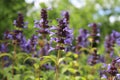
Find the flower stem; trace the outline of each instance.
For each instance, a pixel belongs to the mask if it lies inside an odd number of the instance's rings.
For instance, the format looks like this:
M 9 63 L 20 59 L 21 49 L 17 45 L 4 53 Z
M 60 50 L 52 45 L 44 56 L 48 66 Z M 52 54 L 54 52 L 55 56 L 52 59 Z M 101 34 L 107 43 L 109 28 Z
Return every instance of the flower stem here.
M 57 58 L 56 63 L 56 80 L 59 80 L 59 62 L 60 54 L 60 50 L 58 50 Z
M 14 44 L 14 48 L 13 59 L 12 72 L 12 76 L 13 80 L 14 80 L 14 69 L 16 56 L 16 49 L 17 41 L 15 40 Z
M 41 73 L 40 69 L 40 65 L 38 69 L 38 74 L 39 80 L 40 80 L 40 71 Z

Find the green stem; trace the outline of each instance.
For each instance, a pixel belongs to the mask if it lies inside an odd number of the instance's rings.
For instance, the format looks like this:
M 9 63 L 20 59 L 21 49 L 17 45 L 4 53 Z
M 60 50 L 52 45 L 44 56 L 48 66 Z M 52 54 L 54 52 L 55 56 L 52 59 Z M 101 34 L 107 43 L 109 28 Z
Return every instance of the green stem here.
M 2 58 L 2 67 L 1 65 L 3 71 L 4 69 L 4 60 Z M 4 58 L 4 57 L 3 56 L 3 58 Z
M 13 60 L 12 70 L 12 74 L 13 80 L 14 80 L 14 69 L 16 57 L 16 49 L 17 41 L 15 41 L 14 46 L 14 47 Z
M 56 66 L 56 80 L 59 80 L 59 63 L 58 63 L 60 56 L 60 50 L 58 50 L 57 58 L 56 63 L 57 61 Z
M 38 74 L 39 80 L 40 80 L 40 65 L 38 69 Z

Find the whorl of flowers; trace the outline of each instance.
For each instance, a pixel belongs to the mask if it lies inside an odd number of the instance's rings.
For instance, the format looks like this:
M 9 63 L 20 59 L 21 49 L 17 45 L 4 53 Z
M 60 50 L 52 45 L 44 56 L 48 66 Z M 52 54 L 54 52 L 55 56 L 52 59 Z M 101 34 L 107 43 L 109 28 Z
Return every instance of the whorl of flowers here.
M 97 50 L 95 49 L 92 54 L 88 59 L 88 64 L 91 65 L 95 65 L 97 63 L 101 62 L 101 58 L 103 57 L 99 57 L 101 56 L 97 54 Z
M 38 38 L 38 37 L 34 35 L 33 35 L 30 40 L 29 38 L 27 42 L 25 38 L 23 38 L 20 46 L 21 46 L 23 52 L 24 51 L 28 53 L 33 52 L 36 50 L 36 47 L 38 43 L 37 44 Z
M 91 38 L 91 41 L 90 41 L 92 46 L 90 47 L 93 48 L 94 50 L 93 51 L 92 55 L 89 57 L 88 62 L 90 65 L 93 65 L 101 61 L 101 58 L 100 55 L 97 54 L 97 46 L 98 46 L 100 40 L 100 30 L 99 27 L 100 25 L 95 23 L 89 24 L 89 27 L 93 28 L 91 29 L 90 38 Z M 94 49 L 95 48 L 95 49 Z
M 80 48 L 84 47 L 84 48 L 88 46 L 89 42 L 88 43 L 88 38 L 89 34 L 87 30 L 85 29 L 80 29 L 79 32 L 79 37 L 78 35 L 77 39 L 76 52 L 79 53 Z
M 118 58 L 114 59 L 110 64 L 104 64 L 103 68 L 105 68 L 105 70 L 100 71 L 100 76 L 101 78 L 105 78 L 105 79 L 109 80 L 110 76 L 114 77 L 114 80 L 119 80 L 120 78 L 119 70 L 120 64 L 120 58 Z
M 15 43 L 19 44 L 20 43 L 22 38 L 23 38 L 23 31 L 19 30 L 15 30 L 13 31 L 6 31 L 4 34 L 4 39 L 8 40 L 12 40 L 14 44 Z
M 0 53 L 4 53 L 8 52 L 8 43 L 4 43 L 0 44 Z
M 23 31 L 19 29 L 15 29 L 17 30 L 10 31 L 6 31 L 4 34 L 4 39 L 8 40 L 12 40 L 14 44 L 15 43 L 19 44 L 20 43 L 22 38 L 23 38 Z M 18 13 L 18 16 L 16 20 L 14 20 L 14 25 L 19 28 L 26 28 L 28 23 L 26 22 L 24 22 L 24 18 L 22 14 L 20 13 Z
M 91 34 L 90 35 L 92 39 L 91 43 L 92 45 L 92 47 L 97 47 L 100 39 L 100 28 L 99 30 L 100 24 L 92 23 L 88 25 L 90 26 L 89 27 L 93 28 L 91 30 Z
M 50 33 L 49 27 L 50 27 L 48 24 L 49 21 L 47 19 L 48 15 L 47 17 L 47 9 L 42 9 L 41 12 L 41 19 L 39 20 L 35 20 L 34 24 L 35 23 L 34 27 L 35 26 L 37 28 L 41 29 L 37 31 L 40 35 L 41 33 L 43 37 L 43 34 L 45 36 L 47 36 L 45 35 Z
M 72 43 L 73 34 L 71 29 L 69 27 L 69 23 L 68 25 L 69 21 L 69 13 L 68 12 L 64 12 L 63 17 L 62 19 L 58 19 L 58 24 L 59 22 L 57 29 L 56 28 L 57 32 L 56 33 L 57 37 L 53 39 L 58 43 L 58 46 L 55 48 L 60 49 L 65 49 L 65 47 L 64 46 L 60 46 L 59 44 L 66 45 L 71 45 Z
M 112 56 L 114 52 L 114 44 L 120 45 L 120 33 L 116 31 L 113 30 L 111 34 L 107 36 L 106 35 L 105 41 L 104 45 L 105 43 L 105 51 L 111 55 Z
M 115 61 L 114 59 L 110 65 L 109 64 L 107 70 L 106 70 L 110 75 L 115 76 L 116 76 L 116 75 L 118 72 L 117 68 L 115 64 L 116 64 L 117 58 Z
M 24 18 L 22 14 L 20 13 L 18 13 L 18 16 L 16 20 L 15 19 L 13 24 L 17 27 L 20 28 L 27 28 L 27 24 L 29 23 L 25 22 L 24 23 Z

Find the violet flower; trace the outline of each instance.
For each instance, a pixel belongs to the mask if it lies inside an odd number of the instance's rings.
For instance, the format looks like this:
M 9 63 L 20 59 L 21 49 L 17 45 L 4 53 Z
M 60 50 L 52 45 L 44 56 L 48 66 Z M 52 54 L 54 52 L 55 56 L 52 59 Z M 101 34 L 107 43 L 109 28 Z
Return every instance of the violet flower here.
M 38 37 L 34 35 L 33 34 L 32 38 L 27 41 L 26 40 L 25 38 L 22 39 L 21 46 L 22 51 L 24 51 L 28 53 L 33 52 L 36 50 L 36 47 L 38 43 L 37 44 L 38 38 Z
M 23 31 L 19 30 L 15 30 L 13 31 L 6 31 L 4 34 L 4 39 L 9 40 L 13 40 L 13 43 L 15 43 L 15 40 L 17 44 L 19 44 L 23 36 Z
M 20 13 L 18 13 L 18 16 L 16 20 L 15 19 L 13 24 L 17 27 L 20 28 L 27 28 L 27 24 L 29 23 L 25 22 L 24 23 L 24 18 L 22 14 Z
M 4 34 L 4 39 L 6 40 L 10 39 L 11 40 L 12 39 L 12 35 L 10 31 L 5 31 Z
M 116 31 L 113 30 L 111 34 L 107 36 L 106 35 L 104 46 L 105 44 L 105 51 L 108 53 L 112 56 L 114 52 L 114 46 L 115 44 L 120 45 L 119 42 L 120 44 L 120 33 Z
M 8 52 L 8 43 L 4 43 L 0 44 L 0 53 L 4 53 Z
M 49 21 L 47 19 L 48 15 L 47 17 L 47 9 L 42 9 L 41 12 L 41 20 L 35 20 L 34 24 L 35 23 L 34 27 L 39 28 L 39 30 L 37 30 L 38 33 L 42 35 L 43 39 L 44 38 L 49 34 L 50 34 L 49 26 L 50 27 L 48 24 Z
M 99 43 L 100 37 L 100 28 L 99 30 L 100 24 L 93 23 L 88 25 L 88 26 L 92 28 L 91 33 L 90 35 L 92 39 L 92 44 L 91 42 L 92 46 L 93 47 L 97 47 Z
M 100 28 L 99 30 L 100 25 L 95 23 L 91 23 L 93 24 L 89 24 L 89 27 L 93 28 L 91 30 L 90 36 L 92 39 L 91 44 L 92 44 L 91 48 L 97 48 L 100 40 Z M 101 58 L 100 55 L 97 54 L 97 49 L 95 49 L 92 54 L 90 58 L 88 59 L 88 63 L 91 65 L 93 65 L 99 62 L 101 62 Z
M 8 52 L 8 43 L 6 42 L 1 44 L 0 45 L 0 53 L 3 54 Z M 3 58 L 2 56 L 2 61 L 5 61 L 3 63 L 3 67 L 8 67 L 11 63 L 11 61 L 9 57 L 8 56 L 4 56 Z
M 109 63 L 107 70 L 106 70 L 110 75 L 115 76 L 116 76 L 116 75 L 118 72 L 118 70 L 116 66 L 118 60 L 120 60 L 120 58 L 116 58 L 118 59 L 114 59 L 110 65 Z
M 79 36 L 77 38 L 76 53 L 80 53 L 80 48 L 84 47 L 84 48 L 88 46 L 89 42 L 88 41 L 89 34 L 87 30 L 85 29 L 80 29 L 79 32 Z
M 100 60 L 101 57 L 97 54 L 97 50 L 94 50 L 94 52 L 92 54 L 88 59 L 88 64 L 90 65 L 94 65 L 102 61 L 100 61 L 101 59 Z
M 115 39 L 115 43 L 120 46 L 120 32 L 118 32 L 114 30 L 113 29 L 111 36 Z
M 112 56 L 114 52 L 114 49 L 113 49 L 115 41 L 114 38 L 109 35 L 109 36 L 106 37 L 105 41 L 104 45 L 105 43 L 105 51 L 111 55 Z
M 38 52 L 39 54 L 43 56 L 48 55 L 50 51 L 49 52 L 50 48 L 52 49 L 51 45 L 50 44 L 49 40 L 47 36 L 51 36 L 49 35 L 53 34 L 50 30 L 51 25 L 50 27 L 48 23 L 50 21 L 47 20 L 48 16 L 47 13 L 47 9 L 42 9 L 41 12 L 41 19 L 39 20 L 35 20 L 35 25 L 34 26 L 40 30 L 35 31 L 39 33 L 38 34 L 42 39 L 43 40 L 39 41 L 39 46 L 41 47 L 39 51 Z M 41 43 L 42 42 L 44 43 Z
M 44 45 L 38 52 L 39 55 L 45 56 L 49 54 L 50 52 L 54 50 L 54 48 L 50 46 L 52 45 L 48 43 Z
M 106 75 L 107 79 L 109 79 L 109 77 L 114 76 L 115 78 L 115 80 L 119 80 L 120 76 L 119 75 L 119 69 L 118 71 L 119 67 L 120 66 L 116 66 L 119 64 L 120 60 L 120 58 L 118 58 L 114 59 L 111 63 L 112 64 L 105 64 L 105 66 L 103 68 L 106 70 L 102 70 L 100 73 L 101 79 L 103 77 L 101 75 Z
M 62 19 L 58 19 L 58 23 L 59 23 L 57 28 L 54 30 L 57 30 L 56 35 L 58 37 L 54 38 L 51 38 L 58 43 L 56 47 L 56 49 L 65 49 L 65 45 L 67 46 L 68 45 L 72 45 L 73 36 L 73 32 L 72 29 L 69 28 L 69 23 L 68 25 L 69 21 L 69 13 L 68 12 L 64 12 L 63 18 Z M 60 46 L 63 45 L 64 45 L 64 46 Z

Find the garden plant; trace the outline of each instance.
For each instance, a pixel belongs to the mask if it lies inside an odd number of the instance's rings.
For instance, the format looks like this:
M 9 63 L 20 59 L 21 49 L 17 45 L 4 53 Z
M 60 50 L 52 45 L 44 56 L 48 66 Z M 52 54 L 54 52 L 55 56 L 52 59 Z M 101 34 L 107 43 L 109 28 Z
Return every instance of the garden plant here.
M 34 20 L 34 26 L 32 29 L 32 34 L 30 33 L 27 34 L 31 34 L 31 37 L 26 37 L 26 35 L 25 31 L 30 28 L 28 26 L 29 22 L 25 22 L 23 13 L 18 13 L 18 17 L 13 22 L 13 24 L 14 30 L 6 30 L 3 34 L 3 38 L 0 42 L 0 80 L 120 80 L 120 32 L 114 30 L 108 35 L 104 38 L 104 42 L 101 41 L 101 32 L 102 32 L 99 28 L 103 26 L 99 23 L 92 23 L 88 24 L 88 30 L 86 29 L 80 28 L 77 36 L 74 36 L 74 29 L 70 28 L 69 23 L 70 25 L 70 16 L 68 11 L 62 11 L 61 17 L 54 20 L 58 21 L 57 25 L 52 25 L 51 22 L 53 21 L 48 20 L 48 13 L 46 12 L 50 11 L 46 8 L 42 8 L 41 11 L 40 16 L 40 20 Z M 103 51 L 101 51 L 101 44 L 104 45 Z

